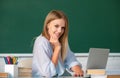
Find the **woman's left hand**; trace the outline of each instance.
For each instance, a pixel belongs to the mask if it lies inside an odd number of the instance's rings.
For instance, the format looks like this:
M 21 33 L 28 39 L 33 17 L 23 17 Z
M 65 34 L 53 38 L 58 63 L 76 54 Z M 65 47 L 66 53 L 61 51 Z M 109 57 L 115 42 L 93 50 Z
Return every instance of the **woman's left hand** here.
M 78 65 L 75 66 L 70 69 L 74 72 L 74 76 L 76 77 L 79 77 L 84 75 L 84 73 L 80 66 Z

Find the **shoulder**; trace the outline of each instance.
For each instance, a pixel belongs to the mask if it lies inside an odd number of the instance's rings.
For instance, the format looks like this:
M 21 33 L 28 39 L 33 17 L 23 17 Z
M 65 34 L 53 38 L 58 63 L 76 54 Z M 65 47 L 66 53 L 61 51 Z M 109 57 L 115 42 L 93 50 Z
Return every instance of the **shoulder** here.
M 35 44 L 43 45 L 47 45 L 51 43 L 47 40 L 49 39 L 46 39 L 44 36 L 40 35 L 35 39 Z

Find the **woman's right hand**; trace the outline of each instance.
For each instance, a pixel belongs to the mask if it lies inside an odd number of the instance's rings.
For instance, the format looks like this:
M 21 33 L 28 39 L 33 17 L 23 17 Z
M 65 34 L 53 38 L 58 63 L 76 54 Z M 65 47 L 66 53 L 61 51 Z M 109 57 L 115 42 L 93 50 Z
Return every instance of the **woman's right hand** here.
M 60 51 L 61 49 L 61 43 L 60 43 L 58 38 L 52 36 L 51 38 L 50 36 L 50 40 L 49 40 L 53 48 L 53 51 L 56 50 Z
M 53 54 L 51 59 L 55 66 L 59 63 L 58 62 L 59 55 L 61 51 L 61 43 L 60 43 L 58 38 L 54 37 L 50 37 L 50 40 L 49 40 L 53 48 Z

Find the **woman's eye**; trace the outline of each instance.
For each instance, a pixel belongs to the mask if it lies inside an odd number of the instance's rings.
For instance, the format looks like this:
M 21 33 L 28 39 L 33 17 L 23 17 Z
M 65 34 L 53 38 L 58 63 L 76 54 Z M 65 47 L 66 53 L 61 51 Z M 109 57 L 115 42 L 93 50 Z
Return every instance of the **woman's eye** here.
M 57 28 L 60 26 L 56 25 L 54 26 Z
M 62 27 L 62 29 L 65 29 L 65 27 Z

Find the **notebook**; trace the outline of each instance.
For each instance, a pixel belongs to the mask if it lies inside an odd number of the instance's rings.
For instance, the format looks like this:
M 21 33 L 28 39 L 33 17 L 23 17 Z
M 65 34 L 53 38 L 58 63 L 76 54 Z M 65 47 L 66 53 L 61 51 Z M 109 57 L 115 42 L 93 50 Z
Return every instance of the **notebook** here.
M 90 48 L 89 50 L 89 54 L 87 62 L 87 67 L 85 68 L 90 69 L 105 69 L 106 67 L 107 62 L 110 50 L 111 49 L 97 48 Z

